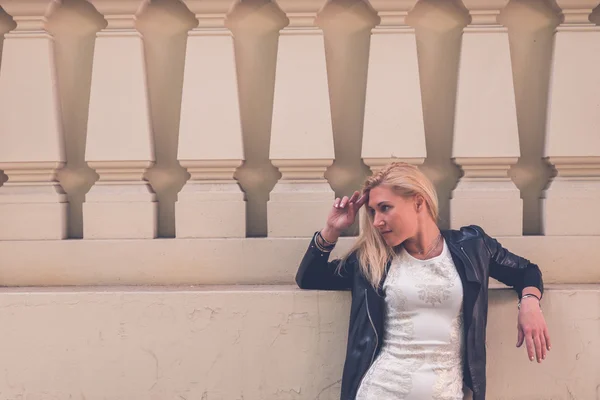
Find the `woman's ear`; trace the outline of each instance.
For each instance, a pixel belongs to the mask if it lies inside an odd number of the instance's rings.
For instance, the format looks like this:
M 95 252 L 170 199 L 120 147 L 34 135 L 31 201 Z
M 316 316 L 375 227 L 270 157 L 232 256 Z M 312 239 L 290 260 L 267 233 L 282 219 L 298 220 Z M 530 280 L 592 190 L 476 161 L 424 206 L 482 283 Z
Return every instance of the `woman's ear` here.
M 415 208 L 417 212 L 419 212 L 423 209 L 424 209 L 425 200 L 424 199 L 421 195 L 415 195 Z

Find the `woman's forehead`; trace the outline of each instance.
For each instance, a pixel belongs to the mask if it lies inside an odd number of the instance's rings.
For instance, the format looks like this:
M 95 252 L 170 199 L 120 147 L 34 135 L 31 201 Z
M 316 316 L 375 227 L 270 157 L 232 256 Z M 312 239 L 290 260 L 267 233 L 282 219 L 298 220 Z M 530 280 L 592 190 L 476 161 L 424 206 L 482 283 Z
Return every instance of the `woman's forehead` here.
M 397 201 L 399 197 L 389 186 L 385 185 L 380 185 L 371 189 L 369 192 L 368 206 L 372 208 L 376 207 L 380 203 L 388 201 Z

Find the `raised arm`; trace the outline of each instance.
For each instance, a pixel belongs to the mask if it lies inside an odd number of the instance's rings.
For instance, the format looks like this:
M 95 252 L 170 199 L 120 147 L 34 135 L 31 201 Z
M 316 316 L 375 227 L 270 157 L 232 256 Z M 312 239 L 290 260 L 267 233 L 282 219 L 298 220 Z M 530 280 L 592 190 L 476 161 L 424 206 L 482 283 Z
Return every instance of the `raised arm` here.
M 340 269 L 341 260 L 327 261 L 342 231 L 352 225 L 360 208 L 366 201 L 366 195 L 360 196 L 360 192 L 356 192 L 350 197 L 336 198 L 331 211 L 328 216 L 326 226 L 323 230 L 314 234 L 308 249 L 303 258 L 296 275 L 296 282 L 300 288 L 307 289 L 332 290 L 347 290 L 351 288 L 357 260 L 352 256 L 348 257 Z

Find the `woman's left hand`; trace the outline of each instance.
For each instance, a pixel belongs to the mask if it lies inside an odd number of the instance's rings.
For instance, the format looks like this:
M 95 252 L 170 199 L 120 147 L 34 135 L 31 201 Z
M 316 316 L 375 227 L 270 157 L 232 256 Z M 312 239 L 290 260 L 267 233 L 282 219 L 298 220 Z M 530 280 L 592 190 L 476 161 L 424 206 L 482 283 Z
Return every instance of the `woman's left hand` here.
M 521 347 L 525 340 L 529 360 L 533 361 L 535 357 L 540 364 L 546 357 L 547 352 L 551 347 L 550 339 L 547 326 L 541 309 L 538 300 L 534 298 L 529 297 L 522 300 L 518 316 L 518 334 L 517 347 Z

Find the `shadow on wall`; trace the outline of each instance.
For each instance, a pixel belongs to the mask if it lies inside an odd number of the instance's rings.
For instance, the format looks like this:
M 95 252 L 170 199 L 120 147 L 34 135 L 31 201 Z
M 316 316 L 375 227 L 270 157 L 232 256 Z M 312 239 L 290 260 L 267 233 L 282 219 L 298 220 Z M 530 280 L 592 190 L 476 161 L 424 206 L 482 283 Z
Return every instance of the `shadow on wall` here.
M 409 15 L 407 22 L 415 28 L 416 32 L 426 141 L 427 157 L 421 169 L 433 182 L 438 193 L 440 214 L 439 224 L 444 230 L 450 227 L 450 211 L 449 206 L 451 194 L 461 175 L 460 169 L 452 162 L 452 150 L 458 74 L 460 52 L 463 28 L 468 23 L 468 16 L 460 2 L 443 0 L 425 0 L 419 2 Z
M 238 87 L 245 162 L 236 172 L 235 176 L 246 195 L 247 237 L 267 237 L 267 205 L 269 194 L 282 175 L 272 164 L 269 156 L 275 77 L 279 31 L 287 22 L 284 14 L 268 1 L 248 1 L 237 5 L 228 17 L 228 24 L 234 35 L 234 44 L 237 69 Z
M 59 171 L 58 178 L 69 199 L 68 238 L 83 238 L 83 217 L 82 206 L 86 194 L 98 178 L 97 174 L 86 165 L 85 158 L 88 114 L 91 84 L 92 66 L 96 32 L 105 26 L 105 21 L 88 2 L 81 0 L 63 0 L 60 7 L 49 17 L 47 29 L 54 37 L 55 58 L 61 108 L 66 160 L 66 166 Z
M 0 7 L 0 68 L 2 64 L 2 53 L 4 37 L 3 33 L 15 29 L 16 25 L 11 17 Z M 1 169 L 0 172 L 0 188 L 8 179 L 8 178 Z
M 542 235 L 542 211 L 541 200 L 542 192 L 547 185 L 552 173 L 551 167 L 543 159 L 544 153 L 548 97 L 553 48 L 554 30 L 559 21 L 558 14 L 542 0 L 512 0 L 500 16 L 500 22 L 508 28 L 513 74 L 521 156 L 517 164 L 512 167 L 509 174 L 516 186 L 520 189 L 523 202 L 523 235 Z
M 591 15 L 590 17 L 590 21 L 597 25 L 600 25 L 600 5 L 598 5 L 594 10 Z
M 321 29 L 323 28 L 327 66 L 335 157 L 333 165 L 324 174 L 337 197 L 350 196 L 353 191 L 360 189 L 366 177 L 370 174 L 370 170 L 363 162 L 361 157 L 370 39 L 370 32 L 377 18 L 374 12 L 363 2 L 354 3 L 351 10 L 347 10 L 347 2 L 340 0 L 331 0 L 319 15 Z M 353 236 L 358 234 L 359 224 L 357 220 L 343 235 Z
M 549 80 L 552 58 L 553 34 L 558 18 L 554 10 L 543 0 L 512 0 L 500 16 L 500 22 L 508 28 L 512 62 L 521 153 L 520 161 L 510 170 L 510 176 L 520 190 L 524 205 L 524 234 L 541 234 L 542 211 L 540 197 L 551 175 L 551 170 L 543 160 Z M 408 23 L 416 28 L 427 151 L 427 158 L 421 169 L 433 180 L 438 192 L 440 207 L 440 227 L 449 228 L 450 214 L 449 204 L 452 193 L 462 173 L 452 160 L 452 150 L 458 74 L 463 27 L 468 23 L 470 17 L 460 1 L 432 0 L 421 0 L 409 16 Z
M 189 173 L 178 163 L 178 154 L 179 130 L 185 59 L 188 31 L 197 25 L 197 21 L 193 14 L 181 3 L 168 0 L 152 1 L 138 20 L 137 27 L 144 37 L 147 76 L 155 156 L 155 164 L 147 173 L 147 177 L 158 198 L 158 237 L 167 238 L 175 238 L 175 205 L 177 194 L 189 178 Z

